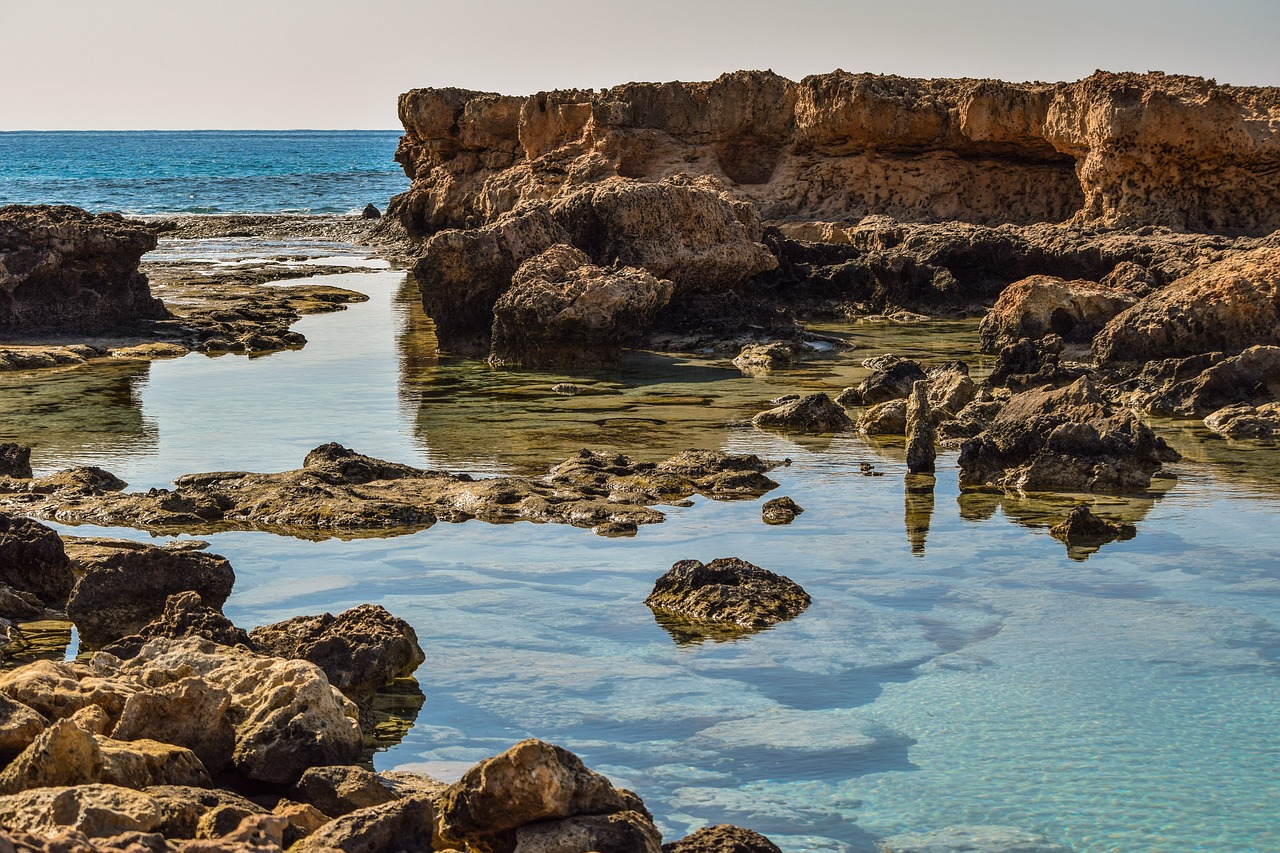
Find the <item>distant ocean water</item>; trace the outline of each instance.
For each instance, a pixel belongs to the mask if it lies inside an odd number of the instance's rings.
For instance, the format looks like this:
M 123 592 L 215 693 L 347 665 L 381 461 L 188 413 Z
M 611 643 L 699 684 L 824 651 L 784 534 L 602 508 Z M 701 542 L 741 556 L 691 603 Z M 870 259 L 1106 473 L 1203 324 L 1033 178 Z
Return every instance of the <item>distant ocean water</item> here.
M 0 204 L 62 203 L 83 207 L 94 212 L 117 211 L 129 214 L 194 213 L 266 213 L 339 214 L 359 211 L 370 202 L 384 210 L 390 196 L 407 189 L 409 181 L 393 158 L 399 131 L 0 131 Z

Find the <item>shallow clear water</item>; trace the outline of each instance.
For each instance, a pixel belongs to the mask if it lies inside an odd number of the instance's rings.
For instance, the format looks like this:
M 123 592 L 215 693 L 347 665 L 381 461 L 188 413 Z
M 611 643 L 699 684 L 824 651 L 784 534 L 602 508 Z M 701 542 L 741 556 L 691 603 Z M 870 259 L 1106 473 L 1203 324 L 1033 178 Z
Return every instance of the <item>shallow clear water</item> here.
M 394 158 L 398 131 L 295 131 L 39 131 L 0 132 L 0 204 L 73 204 L 95 212 L 112 211 L 135 214 L 186 213 L 281 213 L 342 214 L 360 211 L 369 202 L 384 209 L 390 196 L 408 189 L 408 180 Z
M 194 470 L 295 468 L 310 447 L 331 440 L 386 459 L 474 472 L 541 471 L 583 446 L 616 448 L 650 460 L 696 445 L 791 459 L 773 475 L 806 512 L 789 528 L 762 525 L 759 501 L 721 503 L 700 499 L 626 540 L 562 526 L 443 524 L 404 538 L 308 542 L 252 532 L 207 536 L 238 570 L 227 614 L 245 627 L 373 600 L 412 622 L 429 657 L 416 674 L 427 701 L 405 741 L 375 757 L 378 768 L 417 768 L 447 777 L 529 735 L 561 743 L 644 798 L 669 839 L 704 824 L 729 821 L 764 831 L 786 851 L 864 851 L 885 834 L 963 824 L 1001 824 L 1039 831 L 1077 851 L 1262 851 L 1279 849 L 1280 741 L 1280 553 L 1276 546 L 1280 454 L 1269 448 L 1232 449 L 1183 424 L 1170 432 L 1189 457 L 1168 493 L 1143 499 L 1100 499 L 1099 512 L 1136 522 L 1139 536 L 1076 560 L 1045 530 L 1075 502 L 959 495 L 953 453 L 942 456 L 933 493 L 906 492 L 901 442 L 869 443 L 857 437 L 790 438 L 755 430 L 747 419 L 771 398 L 793 390 L 837 390 L 864 375 L 857 360 L 889 349 L 939 361 L 965 354 L 977 338 L 972 323 L 828 328 L 864 347 L 764 379 L 743 377 L 724 360 L 637 354 L 615 372 L 578 375 L 493 370 L 478 362 L 437 358 L 431 330 L 399 272 L 336 276 L 331 283 L 371 292 L 370 302 L 300 322 L 308 347 L 257 359 L 193 355 L 178 360 L 0 377 L 0 440 L 26 440 L 41 471 L 76 463 L 101 464 L 142 489 Z M 814 604 L 794 621 L 734 642 L 677 645 L 642 604 L 655 579 L 676 560 L 733 555 L 787 575 L 809 590 Z M 569 380 L 599 392 L 564 398 L 549 389 Z M 885 475 L 861 476 L 864 461 Z

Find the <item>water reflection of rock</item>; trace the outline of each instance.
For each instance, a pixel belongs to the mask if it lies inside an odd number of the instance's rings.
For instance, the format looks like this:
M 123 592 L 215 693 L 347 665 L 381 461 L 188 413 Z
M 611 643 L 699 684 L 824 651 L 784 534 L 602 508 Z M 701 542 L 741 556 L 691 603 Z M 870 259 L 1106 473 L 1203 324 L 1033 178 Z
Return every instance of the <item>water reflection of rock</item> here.
M 714 622 L 683 617 L 656 609 L 653 613 L 656 624 L 669 634 L 677 646 L 699 645 L 709 640 L 715 643 L 722 643 L 736 641 L 770 629 L 774 626 L 746 627 L 732 623 Z
M 998 510 L 1008 519 L 1029 529 L 1049 529 L 1061 524 L 1077 506 L 1086 505 L 1095 516 L 1114 524 L 1135 526 L 1145 519 L 1161 496 L 1158 491 L 1142 496 L 1113 496 L 1093 494 L 1047 494 L 1024 495 L 996 492 L 962 492 L 958 498 L 960 515 L 963 520 L 980 522 L 992 519 Z M 1133 537 L 1125 535 L 1111 538 L 1075 539 L 1064 542 L 1069 557 L 1082 562 L 1109 542 Z
M 0 441 L 16 441 L 33 447 L 33 466 L 40 468 L 44 459 L 99 464 L 113 456 L 154 454 L 158 450 L 159 434 L 158 426 L 143 416 L 140 392 L 148 380 L 150 365 L 145 361 L 76 367 L 60 372 L 41 372 L 37 378 L 21 373 L 0 373 Z
M 935 505 L 934 492 L 936 477 L 926 474 L 906 474 L 904 486 L 904 502 L 905 506 L 904 519 L 906 533 L 913 555 L 923 557 L 928 533 Z
M 373 752 L 386 751 L 400 744 L 414 725 L 425 702 L 425 697 L 416 678 L 404 677 L 395 680 L 379 689 L 374 695 L 372 704 L 374 725 L 371 747 Z

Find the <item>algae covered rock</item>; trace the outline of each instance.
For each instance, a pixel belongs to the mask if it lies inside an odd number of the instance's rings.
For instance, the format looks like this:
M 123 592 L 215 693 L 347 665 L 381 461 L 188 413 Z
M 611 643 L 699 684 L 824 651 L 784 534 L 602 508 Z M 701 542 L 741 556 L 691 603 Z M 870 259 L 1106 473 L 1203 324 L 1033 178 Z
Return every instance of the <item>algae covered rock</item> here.
M 706 565 L 694 559 L 679 561 L 655 583 L 654 589 L 645 602 L 652 610 L 692 620 L 729 623 L 747 629 L 763 628 L 797 616 L 810 605 L 811 598 L 796 582 L 735 557 L 716 559 Z

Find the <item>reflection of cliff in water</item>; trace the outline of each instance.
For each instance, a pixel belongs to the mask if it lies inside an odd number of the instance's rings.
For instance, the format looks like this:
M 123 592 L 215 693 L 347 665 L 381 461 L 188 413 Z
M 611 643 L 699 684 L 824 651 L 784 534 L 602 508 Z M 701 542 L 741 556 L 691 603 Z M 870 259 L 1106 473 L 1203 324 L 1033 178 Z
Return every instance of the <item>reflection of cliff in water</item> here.
M 157 425 L 143 416 L 140 392 L 148 380 L 150 365 L 147 361 L 83 366 L 56 372 L 22 373 L 0 373 L 0 441 L 15 441 L 33 447 L 32 466 L 40 469 L 47 459 L 57 459 L 62 464 L 92 464 L 110 468 L 113 459 L 153 454 L 158 450 L 159 432 Z

